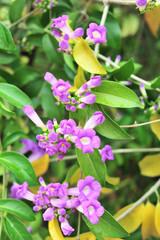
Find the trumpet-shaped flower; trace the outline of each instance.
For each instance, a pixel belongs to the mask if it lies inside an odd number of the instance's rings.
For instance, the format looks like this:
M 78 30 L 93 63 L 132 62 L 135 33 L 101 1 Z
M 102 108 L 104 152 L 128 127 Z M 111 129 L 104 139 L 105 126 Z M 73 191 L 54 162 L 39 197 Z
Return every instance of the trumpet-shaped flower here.
M 87 40 L 91 42 L 94 42 L 95 44 L 100 43 L 107 42 L 106 35 L 106 28 L 103 26 L 99 26 L 95 23 L 91 23 L 90 22 L 89 27 L 87 30 Z

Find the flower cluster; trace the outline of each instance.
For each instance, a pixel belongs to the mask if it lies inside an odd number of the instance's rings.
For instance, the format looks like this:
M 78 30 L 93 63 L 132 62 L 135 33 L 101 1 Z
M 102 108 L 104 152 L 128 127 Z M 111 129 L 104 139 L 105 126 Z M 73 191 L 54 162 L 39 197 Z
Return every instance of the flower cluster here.
M 68 188 L 68 183 L 61 184 L 59 183 L 51 183 L 46 185 L 42 177 L 38 178 L 41 185 L 39 189 L 36 194 L 34 194 L 28 190 L 28 185 L 26 181 L 21 185 L 13 185 L 11 189 L 11 193 L 10 197 L 19 199 L 23 198 L 29 200 L 33 202 L 35 206 L 33 208 L 34 211 L 38 211 L 44 209 L 43 217 L 44 221 L 50 221 L 57 216 L 61 224 L 61 228 L 64 235 L 70 235 L 74 230 L 69 224 L 68 220 L 70 216 L 68 215 L 72 212 L 74 212 L 77 210 L 85 215 L 93 225 L 99 222 L 99 218 L 104 214 L 104 209 L 100 202 L 97 200 L 100 194 L 101 190 L 101 186 L 92 176 L 88 176 L 84 179 L 77 182 L 77 187 L 73 188 Z
M 77 148 L 82 149 L 84 154 L 89 153 L 93 153 L 95 148 L 100 148 L 100 139 L 97 135 L 96 137 L 96 133 L 93 129 L 99 124 L 103 123 L 105 119 L 102 112 L 98 111 L 94 113 L 92 117 L 88 120 L 83 128 L 77 127 L 76 122 L 72 119 L 66 120 L 62 120 L 59 125 L 56 120 L 57 119 L 53 119 L 53 123 L 50 119 L 45 126 L 34 110 L 30 105 L 26 105 L 23 109 L 24 113 L 39 127 L 42 128 L 43 134 L 37 135 L 38 144 L 40 148 L 45 149 L 45 153 L 51 156 L 56 154 L 58 158 L 57 162 L 62 159 L 66 154 L 72 143 L 74 143 Z M 105 147 L 100 151 L 102 157 L 102 161 L 105 162 L 106 159 L 113 160 L 113 156 L 111 148 Z
M 46 73 L 44 79 L 52 85 L 51 89 L 53 90 L 53 94 L 57 101 L 56 103 L 57 105 L 61 104 L 65 104 L 67 110 L 73 111 L 73 112 L 77 110 L 78 109 L 82 109 L 86 107 L 86 104 L 91 104 L 95 103 L 96 99 L 95 95 L 91 93 L 91 91 L 90 89 L 98 86 L 101 85 L 101 76 L 97 76 L 93 77 L 87 82 L 80 87 L 74 94 L 72 97 L 69 91 L 69 90 L 71 87 L 71 86 L 68 80 L 66 83 L 65 81 L 61 79 L 57 80 L 51 73 L 47 72 Z
M 34 48 L 34 47 L 30 42 L 28 39 L 28 36 L 25 35 L 20 42 L 20 44 L 22 48 L 23 51 L 28 52 L 31 54 L 31 53 Z
M 40 11 L 43 11 L 44 13 L 48 11 L 46 10 L 53 8 L 56 4 L 57 6 L 58 1 L 57 3 L 58 0 L 34 0 L 33 6 L 40 9 Z
M 142 11 L 146 8 L 147 2 L 147 0 L 136 0 L 136 4 L 140 11 Z
M 63 15 L 60 17 L 52 19 L 53 23 L 51 26 L 54 30 L 53 31 L 54 38 L 55 37 L 59 43 L 59 48 L 56 50 L 64 52 L 65 53 L 71 54 L 73 44 L 75 44 L 78 38 L 82 37 L 84 34 L 83 28 L 78 28 L 73 31 L 68 24 L 69 16 L 67 15 Z M 89 43 L 95 43 L 95 44 L 104 42 L 108 41 L 106 39 L 106 28 L 103 26 L 99 26 L 95 23 L 90 23 L 89 27 L 87 30 L 87 36 L 86 41 Z

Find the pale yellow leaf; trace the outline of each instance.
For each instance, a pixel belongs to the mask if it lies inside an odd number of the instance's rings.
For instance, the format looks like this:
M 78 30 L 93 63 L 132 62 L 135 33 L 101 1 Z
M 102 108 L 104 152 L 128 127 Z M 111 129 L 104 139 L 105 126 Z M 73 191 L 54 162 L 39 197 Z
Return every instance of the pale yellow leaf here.
M 141 173 L 141 175 L 151 177 L 155 177 L 160 176 L 160 154 L 157 154 L 153 155 L 149 155 L 145 157 L 138 163 Z
M 96 74 L 106 74 L 106 72 L 98 61 L 95 57 L 93 52 L 89 46 L 88 45 L 86 41 L 82 39 L 79 39 L 75 45 L 73 49 L 73 56 L 78 65 L 82 67 L 85 70 L 91 73 Z
M 87 233 L 80 234 L 80 240 L 96 240 L 96 238 L 91 232 L 87 232 Z M 73 237 L 68 237 L 70 238 L 66 237 L 65 240 L 77 240 L 77 236 Z
M 63 235 L 59 226 L 59 224 L 57 219 L 56 217 L 51 221 L 49 221 L 48 226 L 49 232 L 52 240 L 65 240 L 64 236 Z
M 70 179 L 70 182 L 69 180 L 70 185 L 74 185 L 75 184 L 79 181 L 80 177 L 80 168 L 78 168 L 75 172 Z M 82 172 L 82 180 L 83 178 L 84 180 L 85 176 Z
M 150 30 L 155 37 L 157 36 L 158 31 L 160 27 L 160 6 L 153 9 L 154 10 L 149 10 L 145 12 L 145 20 L 147 23 Z
M 158 138 L 160 141 L 160 122 L 156 122 L 158 123 L 153 123 L 151 124 L 151 128 L 154 133 Z M 156 113 L 156 115 L 155 113 L 152 117 L 151 115 L 150 121 L 152 121 L 160 119 L 160 115 Z
M 120 178 L 118 177 L 112 177 L 106 176 L 106 180 L 107 180 L 114 185 L 118 185 L 120 181 Z M 115 190 L 107 188 L 102 188 L 101 190 L 101 194 L 106 194 L 106 195 L 111 193 Z
M 157 204 L 155 208 L 155 226 L 158 233 L 160 236 L 160 202 L 157 202 Z
M 74 92 L 78 90 L 82 85 L 86 83 L 86 81 L 83 70 L 79 65 L 78 70 L 78 72 L 74 79 L 74 86 L 69 89 L 69 92 Z
M 148 238 L 149 236 L 153 236 L 159 238 L 160 236 L 156 230 L 155 225 L 155 206 L 151 203 L 148 201 L 144 208 L 143 218 L 142 223 L 142 237 L 144 240 Z
M 121 220 L 119 222 L 125 229 L 127 231 L 130 233 L 134 232 L 137 228 L 141 225 L 142 221 L 144 206 L 144 204 L 141 204 L 138 206 L 125 217 Z M 133 205 L 133 203 L 131 204 L 126 206 L 118 211 L 114 216 L 115 219 L 128 209 Z
M 44 175 L 47 171 L 49 166 L 49 155 L 46 154 L 44 155 L 40 158 L 37 160 L 33 162 L 32 161 L 32 165 L 34 169 L 35 173 L 37 177 Z

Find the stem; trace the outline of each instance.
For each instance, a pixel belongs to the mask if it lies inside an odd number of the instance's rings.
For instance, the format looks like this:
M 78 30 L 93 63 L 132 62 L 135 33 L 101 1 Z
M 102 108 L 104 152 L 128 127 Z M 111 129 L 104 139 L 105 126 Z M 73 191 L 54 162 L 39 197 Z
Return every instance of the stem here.
M 157 190 L 160 186 L 160 179 L 151 187 L 152 188 L 148 191 L 137 201 L 128 209 L 122 214 L 118 217 L 117 216 L 116 220 L 119 221 L 125 217 L 139 205 L 143 202 L 151 195 L 156 191 L 154 190 Z
M 108 0 L 109 3 L 112 4 L 125 5 L 136 5 L 136 0 Z M 103 1 L 106 2 L 106 0 Z
M 142 152 L 160 152 L 160 148 L 141 148 L 143 149 L 140 148 L 138 149 L 116 149 L 111 151 L 115 154 L 120 153 L 127 153 Z
M 135 123 L 131 125 L 123 125 L 119 127 L 123 128 L 127 128 L 136 127 L 152 124 L 155 123 L 160 122 L 160 119 L 156 119 L 158 120 L 155 120 L 143 123 L 139 124 L 138 125 L 135 121 Z
M 65 156 L 63 159 L 63 161 L 65 161 L 75 159 L 77 158 L 77 155 L 73 155 L 69 156 Z M 54 159 L 50 159 L 50 162 L 57 162 L 57 158 L 52 158 Z
M 9 25 L 8 28 L 9 29 L 10 29 L 18 24 L 26 19 L 30 16 L 32 15 L 40 9 L 37 8 L 27 14 L 26 15 L 15 22 Z
M 78 221 L 77 234 L 77 240 L 80 240 L 80 232 L 81 218 L 81 214 L 79 211 L 78 216 Z M 80 175 L 79 179 L 82 179 L 82 170 L 80 170 Z

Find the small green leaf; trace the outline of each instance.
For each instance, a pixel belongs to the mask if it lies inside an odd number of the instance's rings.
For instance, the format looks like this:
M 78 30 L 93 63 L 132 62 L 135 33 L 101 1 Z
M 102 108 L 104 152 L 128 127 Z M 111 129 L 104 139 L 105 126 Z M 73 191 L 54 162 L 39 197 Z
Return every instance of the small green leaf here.
M 49 34 L 45 34 L 42 39 L 42 43 L 43 47 L 44 50 L 46 55 L 50 61 L 54 63 L 55 62 L 57 64 L 61 64 L 62 60 L 62 55 L 61 53 L 57 53 L 58 43 L 54 38 L 55 37 L 50 36 Z
M 9 13 L 9 17 L 11 21 L 11 22 L 15 22 L 16 21 L 22 17 L 22 13 L 25 6 L 26 0 L 16 0 L 13 2 L 12 3 L 10 7 Z
M 0 113 L 6 117 L 10 117 L 14 115 L 15 113 L 11 111 L 11 110 L 6 107 L 2 101 L 0 101 Z
M 6 136 L 3 141 L 3 148 L 6 149 L 7 147 L 8 146 L 12 144 L 18 140 L 22 138 L 27 138 L 29 137 L 22 132 L 15 132 L 11 134 Z
M 29 97 L 23 92 L 18 88 L 15 86 L 11 84 L 4 83 L 0 83 L 0 96 L 5 99 L 12 104 L 17 107 L 22 109 L 25 105 L 32 105 L 32 103 Z
M 23 155 L 20 154 L 16 152 L 4 152 L 0 154 L 0 163 L 6 167 L 13 173 L 14 173 L 19 180 L 21 184 L 26 181 L 30 186 L 36 185 L 37 183 L 37 179 L 35 173 L 31 164 L 27 158 Z
M 22 201 L 21 201 L 14 199 L 1 199 L 0 202 L 0 210 L 3 211 L 4 211 L 17 216 L 18 217 L 22 218 L 22 219 L 27 221 L 31 221 L 35 220 L 34 214 L 32 210 L 27 204 Z
M 63 55 L 64 59 L 64 60 L 68 67 L 75 73 L 76 73 L 76 70 L 74 64 L 74 60 L 72 55 L 65 54 Z
M 116 79 L 121 80 L 127 80 L 130 76 L 130 75 L 134 73 L 134 61 L 132 57 L 130 60 L 125 63 L 121 66 L 120 67 L 120 68 L 115 71 L 114 71 L 113 75 Z
M 129 235 L 127 231 L 117 222 L 109 212 L 105 210 L 104 214 L 99 218 L 99 222 L 96 224 L 92 224 L 83 214 L 82 216 L 84 220 L 88 226 L 90 230 L 100 235 L 101 236 L 112 238 L 121 238 L 128 237 Z
M 10 239 L 11 240 L 32 240 L 32 236 L 31 235 L 28 231 L 24 224 L 14 216 L 13 216 L 9 214 L 7 214 L 4 218 L 4 227 L 5 231 Z
M 11 34 L 9 30 L 6 26 L 1 23 L 0 24 L 0 49 L 9 50 L 15 50 L 16 48 Z
M 102 162 L 100 153 L 99 152 L 97 149 L 94 149 L 94 153 L 91 153 L 83 154 L 83 151 L 79 149 L 76 148 L 76 149 L 78 160 L 79 163 L 83 173 L 84 173 L 85 176 L 91 175 L 92 176 L 103 186 L 105 186 L 106 176 L 106 165 Z
M 113 107 L 128 108 L 136 107 L 143 108 L 142 104 L 140 103 L 139 99 L 135 93 L 130 89 L 124 86 L 119 83 L 105 80 L 104 82 L 103 80 L 101 86 L 94 88 L 92 92 L 96 97 L 96 103 L 97 103 Z
M 15 54 L 7 53 L 6 51 L 0 50 L 0 64 L 9 64 L 13 62 L 17 59 L 17 56 Z
M 96 111 L 101 111 L 103 114 L 105 118 L 105 121 L 101 124 L 98 125 L 95 129 L 95 130 L 103 136 L 107 138 L 114 139 L 135 139 L 130 135 L 127 132 L 121 128 L 120 127 L 117 123 L 110 118 L 108 114 L 106 114 L 106 113 L 101 105 L 95 104 L 89 106 L 89 114 L 90 118 Z
M 72 176 L 76 171 L 79 167 L 77 164 L 75 164 L 68 170 L 67 175 L 64 181 L 65 182 L 69 182 Z
M 152 81 L 151 86 L 153 89 L 160 88 L 160 76 L 158 77 Z

